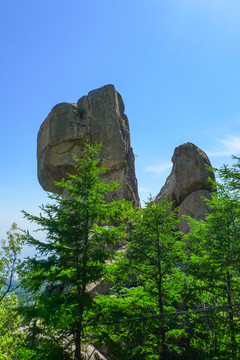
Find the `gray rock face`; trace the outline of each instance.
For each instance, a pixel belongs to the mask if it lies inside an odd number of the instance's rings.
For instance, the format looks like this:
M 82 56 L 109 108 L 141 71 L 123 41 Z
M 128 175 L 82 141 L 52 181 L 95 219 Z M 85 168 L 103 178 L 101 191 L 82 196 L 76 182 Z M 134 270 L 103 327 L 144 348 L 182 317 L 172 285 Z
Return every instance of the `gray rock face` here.
M 128 119 L 124 112 L 124 104 L 121 96 L 115 89 L 113 85 L 108 85 L 90 92 L 85 96 L 81 97 L 76 104 L 66 103 L 60 103 L 53 108 L 41 126 L 38 135 L 38 146 L 37 150 L 38 168 L 38 178 L 40 183 L 44 190 L 59 193 L 60 189 L 56 188 L 54 182 L 66 177 L 66 172 L 71 173 L 75 173 L 74 162 L 71 154 L 75 154 L 82 157 L 85 139 L 88 139 L 92 144 L 102 142 L 103 145 L 100 154 L 100 165 L 109 169 L 104 177 L 108 182 L 118 180 L 120 186 L 118 190 L 110 195 L 108 200 L 113 198 L 118 200 L 124 198 L 129 201 L 133 201 L 134 206 L 139 206 L 140 204 L 135 173 L 134 156 L 130 141 L 130 135 Z
M 186 197 L 179 207 L 179 211 L 178 214 L 180 218 L 183 215 L 191 216 L 193 218 L 197 220 L 202 220 L 206 217 L 207 213 L 211 210 L 207 207 L 205 200 L 204 202 L 204 198 L 211 199 L 211 193 L 207 190 L 198 190 L 191 193 L 191 194 Z M 190 232 L 191 229 L 186 219 L 184 219 L 180 222 L 179 226 L 179 230 L 186 234 Z
M 205 165 L 211 165 L 211 164 L 206 154 L 199 148 L 192 143 L 188 142 L 175 148 L 172 159 L 173 165 L 172 170 L 166 181 L 166 182 L 156 197 L 156 202 L 161 202 L 165 196 L 170 202 L 173 201 L 175 206 L 179 206 L 190 193 L 199 190 L 207 190 L 211 192 L 211 184 L 208 179 L 210 177 L 214 179 L 213 173 L 208 170 Z
M 83 359 L 100 360 L 110 360 L 109 356 L 108 358 L 107 358 L 94 347 L 96 346 L 90 345 L 83 345 L 82 348 L 83 348 L 82 355 L 85 358 Z
M 209 181 L 209 177 L 214 179 L 214 174 L 207 169 L 207 165 L 212 166 L 206 154 L 201 149 L 189 142 L 177 147 L 174 152 L 172 159 L 173 165 L 172 170 L 165 183 L 154 201 L 161 202 L 166 196 L 169 202 L 173 202 L 173 208 L 179 206 L 179 217 L 183 215 L 189 215 L 197 220 L 204 219 L 208 210 L 203 198 L 211 199 L 212 184 Z M 185 218 L 179 225 L 179 230 L 185 233 L 189 232 L 190 228 Z

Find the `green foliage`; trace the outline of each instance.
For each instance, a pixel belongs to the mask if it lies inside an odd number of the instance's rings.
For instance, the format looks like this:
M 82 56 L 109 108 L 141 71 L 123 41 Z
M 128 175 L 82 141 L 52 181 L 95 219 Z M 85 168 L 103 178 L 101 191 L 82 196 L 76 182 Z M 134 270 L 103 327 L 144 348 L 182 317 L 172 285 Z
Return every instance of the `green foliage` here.
M 136 209 L 133 215 L 126 254 L 121 256 L 112 266 L 111 275 L 115 274 L 115 285 L 111 296 L 99 296 L 98 300 L 99 310 L 98 321 L 106 324 L 98 327 L 96 342 L 104 343 L 111 348 L 112 353 L 120 359 L 168 359 L 171 353 L 180 354 L 179 340 L 183 335 L 183 330 L 165 316 L 170 313 L 176 311 L 180 301 L 179 293 L 182 280 L 179 265 L 181 261 L 184 244 L 181 240 L 181 233 L 177 231 L 178 223 L 175 211 L 171 211 L 171 205 L 165 201 L 160 204 L 150 200 L 144 209 Z
M 234 173 L 229 168 L 225 167 L 219 171 L 221 183 L 214 183 L 217 190 L 212 199 L 207 201 L 210 211 L 204 221 L 189 220 L 191 225 L 192 231 L 187 237 L 188 248 L 186 253 L 187 257 L 185 261 L 186 271 L 194 277 L 196 281 L 195 287 L 191 290 L 200 293 L 199 301 L 200 299 L 205 306 L 227 305 L 224 312 L 212 315 L 209 319 L 215 325 L 211 326 L 205 327 L 205 345 L 207 335 L 211 340 L 208 347 L 205 351 L 210 356 L 218 356 L 227 359 L 237 358 L 239 354 L 239 349 L 240 343 L 237 335 L 239 331 L 239 317 L 237 312 L 234 308 L 240 301 L 239 293 L 240 289 L 239 278 L 240 274 L 239 270 L 240 250 L 240 199 L 238 190 L 235 187 Z M 202 343 L 195 341 L 201 337 L 196 333 L 192 339 L 192 345 L 197 348 L 202 348 Z
M 232 156 L 232 158 L 237 161 L 230 167 L 228 165 L 224 165 L 219 169 L 214 168 L 213 170 L 215 171 L 223 185 L 225 189 L 228 193 L 230 196 L 230 193 L 238 193 L 240 189 L 240 158 L 235 156 Z
M 17 274 L 20 264 L 19 256 L 21 251 L 22 243 L 22 239 L 21 235 L 18 231 L 17 225 L 13 224 L 11 229 L 7 233 L 7 240 L 1 240 L 0 263 L 0 360 L 7 360 L 16 359 L 20 360 L 31 359 L 32 352 L 24 348 L 27 333 L 26 335 L 25 329 L 21 328 L 22 322 L 22 318 L 18 311 L 19 301 L 17 296 L 10 293 L 17 292 L 19 285 L 15 277 Z
M 23 263 L 21 276 L 23 285 L 35 298 L 33 304 L 25 309 L 25 316 L 30 318 L 34 324 L 32 328 L 32 343 L 38 340 L 38 333 L 46 335 L 46 339 L 51 336 L 56 344 L 71 351 L 74 346 L 76 359 L 81 359 L 80 351 L 86 325 L 85 320 L 85 314 L 93 307 L 94 303 L 87 290 L 87 285 L 101 280 L 105 273 L 107 260 L 113 260 L 114 254 L 109 250 L 114 245 L 121 242 L 125 235 L 125 225 L 121 223 L 126 219 L 127 211 L 132 206 L 123 200 L 106 203 L 106 197 L 109 191 L 117 190 L 117 183 L 108 184 L 98 176 L 106 172 L 104 168 L 98 167 L 98 154 L 100 146 L 93 147 L 86 143 L 84 156 L 81 160 L 75 157 L 77 175 L 68 175 L 68 180 L 63 180 L 56 185 L 63 189 L 63 195 L 48 195 L 55 202 L 41 207 L 41 214 L 37 217 L 24 212 L 24 216 L 29 220 L 34 222 L 48 233 L 44 242 L 36 239 L 27 232 L 25 234 L 25 241 L 27 245 L 36 247 L 37 255 L 33 258 L 29 258 Z
M 205 221 L 197 221 L 188 217 L 192 230 L 183 240 L 177 230 L 176 214 L 170 211 L 170 205 L 164 202 L 159 204 L 149 201 L 145 209 L 137 209 L 133 215 L 126 254 L 122 254 L 116 262 L 109 267 L 109 277 L 115 281 L 111 296 L 100 296 L 97 300 L 99 308 L 96 317 L 99 323 L 97 329 L 90 330 L 96 335 L 95 343 L 99 345 L 105 344 L 117 359 L 200 359 L 240 359 L 240 336 L 239 303 L 240 283 L 239 279 L 240 229 L 239 174 L 236 170 L 240 167 L 238 159 L 238 165 L 232 169 L 225 167 L 219 170 L 220 183 L 212 182 L 217 191 L 211 200 L 206 200 L 209 210 Z
M 192 231 L 184 238 L 178 230 L 177 210 L 171 212 L 171 205 L 164 201 L 159 204 L 150 199 L 144 209 L 134 209 L 124 201 L 106 203 L 107 192 L 116 190 L 117 184 L 107 184 L 99 178 L 105 170 L 98 166 L 98 148 L 87 145 L 84 158 L 80 160 L 75 158 L 78 175 L 69 175 L 68 180 L 63 180 L 57 185 L 64 190 L 64 196 L 49 195 L 55 203 L 41 207 L 41 216 L 33 216 L 25 212 L 26 218 L 37 223 L 47 234 L 45 241 L 38 241 L 26 231 L 25 238 L 27 244 L 36 248 L 37 256 L 26 260 L 22 267 L 22 282 L 26 289 L 31 292 L 32 302 L 25 307 L 25 320 L 30 321 L 28 340 L 25 346 L 21 343 L 16 350 L 19 359 L 33 359 L 60 360 L 81 359 L 80 350 L 83 342 L 90 342 L 100 349 L 105 345 L 115 360 L 225 360 L 240 359 L 240 320 L 239 316 L 240 302 L 240 217 L 239 178 L 240 160 L 231 168 L 225 166 L 218 170 L 219 183 L 212 181 L 217 191 L 207 203 L 209 211 L 204 222 L 188 218 Z M 88 291 L 88 284 L 97 282 L 104 278 L 114 282 L 109 294 L 91 298 Z M 124 251 L 114 253 L 109 250 L 118 243 L 125 244 Z
M 7 233 L 7 240 L 1 239 L 0 262 L 0 303 L 8 293 L 15 291 L 18 286 L 14 280 L 14 276 L 17 272 L 20 264 L 19 256 L 21 252 L 22 243 L 22 239 L 21 235 L 18 231 L 17 225 L 14 223 L 11 229 Z
M 4 297 L 0 303 L 0 360 L 8 360 L 17 359 L 21 360 L 30 359 L 31 352 L 23 350 L 24 345 L 26 337 L 26 333 L 21 326 L 22 319 L 17 310 L 18 302 L 16 295 L 11 294 Z

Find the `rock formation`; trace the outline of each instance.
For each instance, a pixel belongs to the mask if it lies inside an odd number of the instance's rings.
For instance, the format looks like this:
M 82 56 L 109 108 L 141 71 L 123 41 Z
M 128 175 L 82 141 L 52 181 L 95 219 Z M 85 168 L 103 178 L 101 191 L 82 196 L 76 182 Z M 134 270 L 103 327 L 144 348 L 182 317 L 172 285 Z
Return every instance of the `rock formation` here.
M 210 199 L 211 197 L 212 186 L 209 180 L 209 177 L 214 179 L 214 174 L 208 170 L 207 166 L 212 166 L 206 154 L 201 149 L 189 142 L 177 147 L 174 152 L 172 159 L 173 165 L 172 170 L 166 181 L 166 182 L 156 197 L 155 202 L 161 202 L 166 197 L 169 202 L 173 202 L 173 207 L 179 206 L 179 216 L 183 215 L 189 215 L 198 220 L 204 219 L 207 209 L 206 205 L 203 199 L 203 197 Z M 186 233 L 190 230 L 186 221 L 185 220 L 180 223 L 179 229 Z
M 209 199 L 211 199 L 211 192 L 207 190 L 196 190 L 188 195 L 180 205 L 178 214 L 180 218 L 183 214 L 184 215 L 190 216 L 195 219 L 198 220 L 204 219 L 208 210 L 209 210 L 204 200 L 204 198 Z M 185 219 L 180 222 L 179 226 L 179 230 L 186 234 L 190 232 L 190 227 L 186 219 Z
M 60 103 L 53 108 L 41 126 L 38 135 L 37 157 L 38 161 L 38 179 L 44 190 L 59 193 L 60 189 L 55 186 L 55 181 L 59 181 L 66 176 L 66 173 L 75 173 L 75 163 L 72 157 L 72 153 L 80 157 L 83 155 L 84 144 L 86 139 L 92 144 L 102 142 L 103 146 L 100 153 L 100 165 L 109 169 L 104 177 L 108 182 L 118 180 L 120 187 L 115 193 L 111 194 L 107 200 L 124 198 L 133 202 L 133 206 L 140 206 L 135 172 L 134 157 L 130 142 L 130 135 L 128 119 L 124 112 L 124 104 L 121 96 L 115 89 L 113 85 L 108 85 L 92 91 L 79 99 L 77 103 Z M 175 148 L 172 159 L 173 165 L 172 170 L 160 192 L 156 197 L 155 201 L 160 202 L 166 197 L 169 202 L 173 202 L 173 207 L 179 207 L 179 216 L 188 215 L 198 220 L 203 219 L 208 209 L 203 198 L 211 198 L 212 185 L 209 181 L 209 177 L 214 179 L 214 174 L 207 169 L 207 165 L 211 165 L 207 156 L 203 151 L 193 144 L 189 142 Z M 112 283 L 104 279 L 96 283 L 88 284 L 88 290 L 91 297 L 107 293 Z M 89 345 L 84 348 L 84 353 L 97 359 L 110 359 L 108 349 L 100 349 L 101 353 Z M 178 229 L 187 234 L 190 230 L 187 220 L 183 220 Z M 125 251 L 124 247 L 117 251 Z M 50 286 L 47 290 L 51 290 Z
M 115 89 L 113 85 L 107 85 L 88 93 L 88 95 L 80 98 L 77 103 L 60 103 L 53 108 L 41 126 L 38 135 L 38 146 L 37 150 L 38 168 L 38 178 L 40 183 L 44 190 L 59 193 L 60 189 L 56 187 L 54 183 L 66 177 L 66 173 L 74 173 L 75 169 L 72 154 L 75 154 L 81 157 L 83 153 L 84 143 L 87 138 L 92 144 L 102 142 L 103 145 L 100 154 L 100 164 L 108 169 L 105 177 L 108 182 L 118 180 L 120 187 L 116 192 L 110 195 L 108 200 L 113 198 L 118 200 L 124 198 L 127 200 L 132 201 L 134 206 L 139 206 L 140 204 L 135 173 L 134 156 L 130 141 L 130 135 L 128 119 L 124 112 L 124 104 L 121 96 Z
M 39 181 L 44 190 L 57 193 L 61 190 L 55 186 L 55 181 L 59 181 L 69 173 L 75 173 L 75 163 L 72 154 L 82 157 L 85 139 L 88 139 L 92 144 L 102 142 L 103 146 L 100 153 L 100 165 L 109 169 L 104 176 L 108 182 L 118 180 L 120 187 L 116 192 L 110 193 L 107 200 L 124 198 L 133 202 L 134 207 L 140 204 L 135 173 L 134 156 L 130 141 L 130 135 L 128 119 L 124 112 L 124 104 L 121 96 L 115 89 L 113 85 L 108 85 L 92 91 L 79 99 L 77 103 L 60 103 L 53 108 L 41 126 L 38 135 L 38 146 L 37 150 L 38 166 L 38 175 Z M 160 192 L 156 197 L 156 202 L 161 202 L 164 197 L 174 204 L 173 207 L 179 206 L 179 214 L 186 214 L 198 219 L 204 218 L 206 211 L 206 206 L 203 197 L 211 198 L 211 184 L 207 178 L 214 178 L 214 174 L 207 169 L 207 165 L 211 165 L 207 156 L 203 151 L 193 144 L 189 142 L 176 147 L 172 158 L 173 166 L 172 170 Z M 180 227 L 185 232 L 190 231 L 185 220 Z

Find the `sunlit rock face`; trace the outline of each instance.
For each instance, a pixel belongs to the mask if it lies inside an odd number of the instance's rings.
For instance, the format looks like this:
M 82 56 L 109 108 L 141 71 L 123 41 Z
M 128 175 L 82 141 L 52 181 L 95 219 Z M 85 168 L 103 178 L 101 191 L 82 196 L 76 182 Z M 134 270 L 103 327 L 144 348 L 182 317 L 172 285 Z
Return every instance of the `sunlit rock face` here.
M 172 170 L 160 192 L 156 197 L 155 202 L 161 202 L 166 197 L 169 202 L 173 202 L 173 207 L 179 206 L 179 215 L 189 215 L 198 220 L 204 219 L 208 210 L 206 205 L 203 199 L 206 198 L 210 199 L 211 197 L 212 185 L 208 178 L 214 179 L 214 174 L 208 168 L 211 164 L 205 152 L 192 143 L 188 142 L 181 145 L 175 148 L 172 160 L 173 165 Z M 180 230 L 187 233 L 190 229 L 185 219 L 180 225 Z
M 207 190 L 211 192 L 212 186 L 209 181 L 209 177 L 214 179 L 213 173 L 208 170 L 206 166 L 212 166 L 206 154 L 200 148 L 189 142 L 175 148 L 172 160 L 173 165 L 172 170 L 165 183 L 156 198 L 156 202 L 160 202 L 165 196 L 170 201 L 175 201 L 175 206 L 179 206 L 188 195 L 197 190 Z
M 107 200 L 115 199 L 117 200 L 125 198 L 127 200 L 132 201 L 134 206 L 139 206 L 140 204 L 135 173 L 135 161 L 133 152 L 130 141 L 130 133 L 128 119 L 125 113 L 125 107 L 121 96 L 115 89 L 113 85 L 107 85 L 90 92 L 87 95 L 80 98 L 77 103 L 60 103 L 53 108 L 41 126 L 38 135 L 37 160 L 38 158 L 38 178 L 40 183 L 44 190 L 52 192 L 58 193 L 62 190 L 55 186 L 55 181 L 59 181 L 66 177 L 66 173 L 75 174 L 75 163 L 72 157 L 72 153 L 80 157 L 83 155 L 84 144 L 86 139 L 93 144 L 102 142 L 102 148 L 100 154 L 100 164 L 108 169 L 104 176 L 107 182 L 118 180 L 120 186 L 116 192 L 110 193 Z

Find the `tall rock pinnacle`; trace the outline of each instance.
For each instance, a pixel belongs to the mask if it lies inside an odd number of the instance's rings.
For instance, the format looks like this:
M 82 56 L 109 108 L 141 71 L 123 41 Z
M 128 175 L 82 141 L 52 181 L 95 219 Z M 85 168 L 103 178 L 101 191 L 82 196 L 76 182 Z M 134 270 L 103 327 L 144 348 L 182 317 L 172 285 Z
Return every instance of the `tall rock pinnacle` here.
M 84 143 L 87 138 L 92 144 L 102 142 L 103 145 L 100 154 L 100 164 L 109 169 L 104 176 L 108 182 L 118 180 L 120 187 L 115 193 L 109 195 L 109 199 L 113 198 L 118 200 L 124 198 L 127 200 L 132 201 L 134 206 L 139 206 L 140 204 L 135 173 L 134 156 L 130 141 L 130 133 L 128 119 L 124 112 L 125 110 L 123 101 L 121 96 L 115 89 L 113 85 L 107 85 L 90 92 L 87 95 L 80 98 L 77 103 L 60 103 L 53 108 L 41 126 L 38 135 L 37 160 L 38 158 L 38 178 L 40 183 L 44 190 L 59 193 L 60 189 L 55 186 L 54 182 L 66 177 L 66 173 L 74 173 L 75 169 L 72 154 L 81 157 L 83 153 Z

